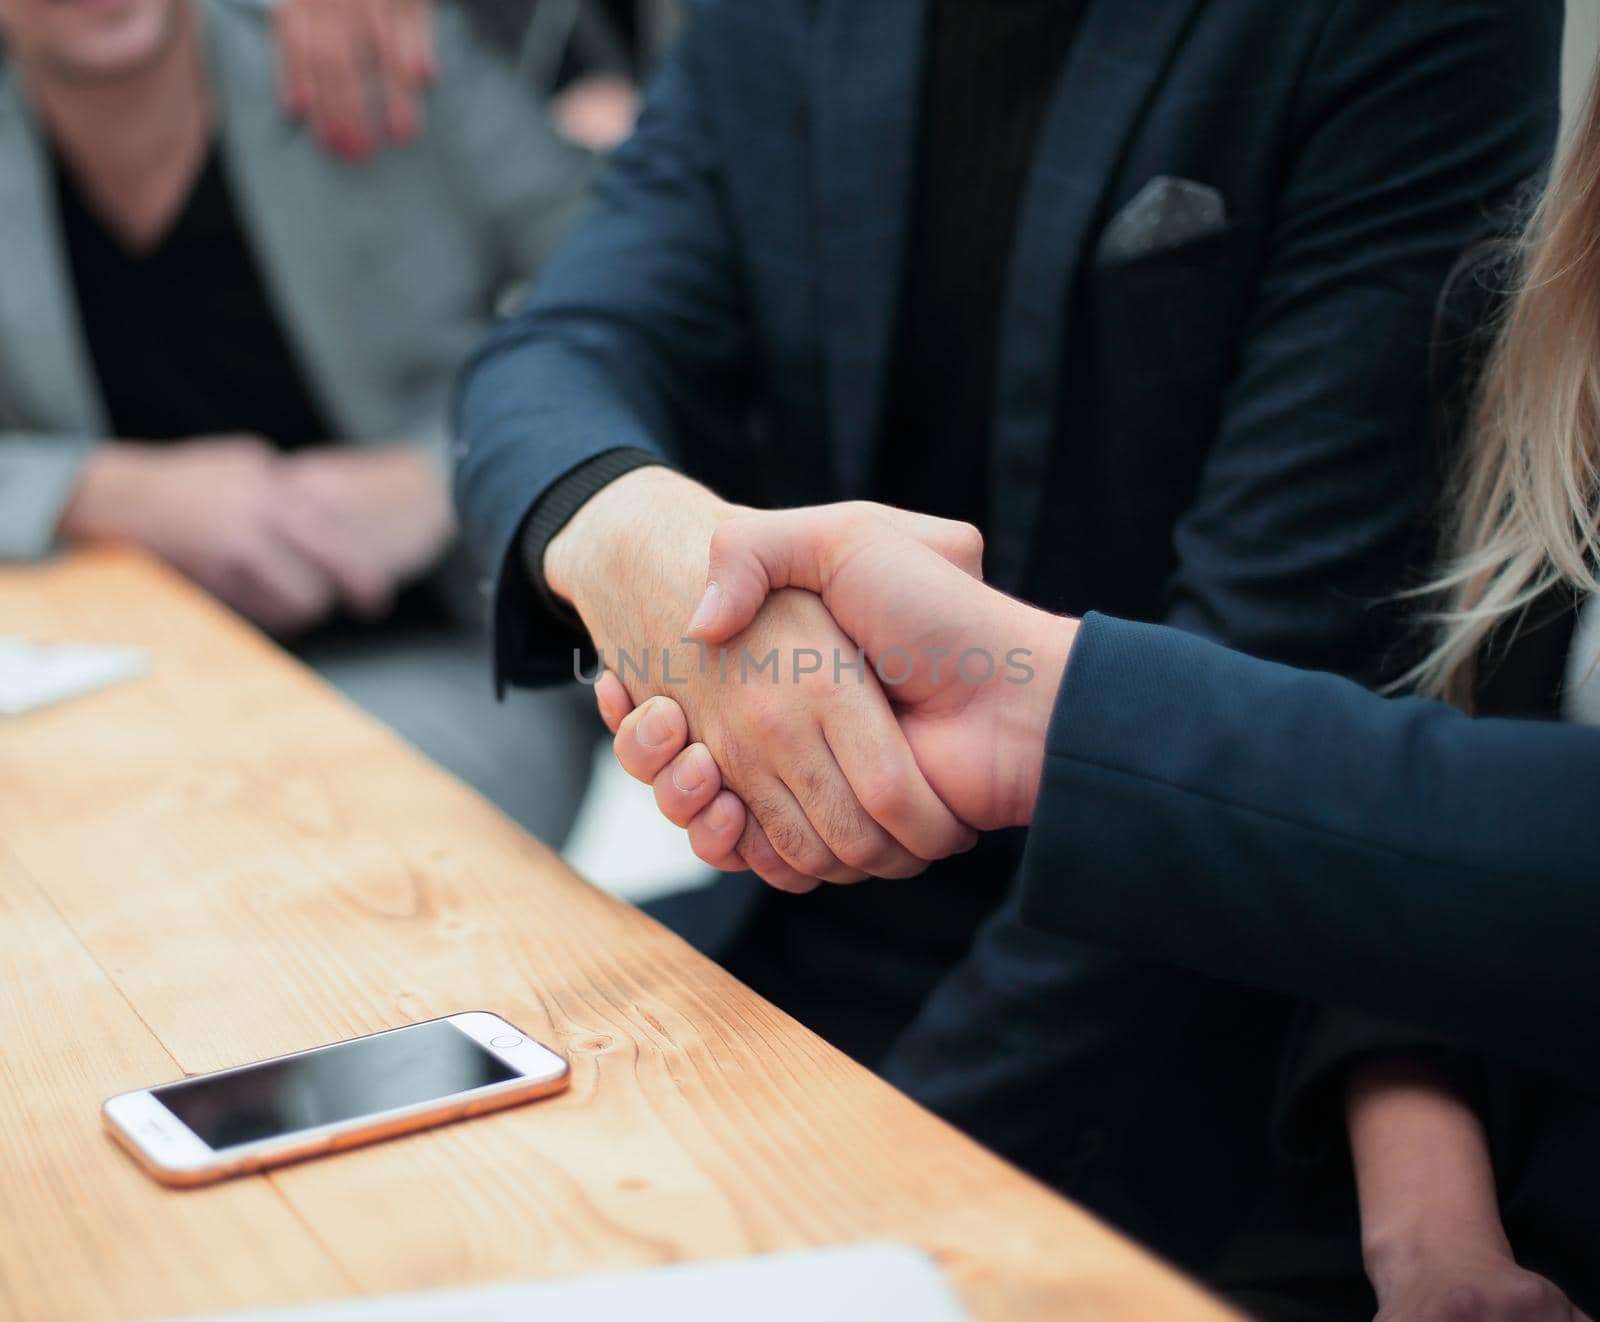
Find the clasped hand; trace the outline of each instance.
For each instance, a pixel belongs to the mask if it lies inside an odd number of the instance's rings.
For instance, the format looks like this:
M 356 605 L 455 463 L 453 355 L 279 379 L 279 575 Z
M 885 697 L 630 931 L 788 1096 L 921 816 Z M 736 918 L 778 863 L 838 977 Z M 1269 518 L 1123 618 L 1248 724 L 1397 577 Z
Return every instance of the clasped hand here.
M 367 618 L 383 616 L 398 589 L 433 565 L 454 532 L 443 477 L 426 457 L 410 446 L 319 447 L 284 456 L 259 436 L 200 437 L 164 446 L 119 441 L 101 446 L 87 464 L 57 528 L 63 542 L 126 540 L 154 552 L 219 599 L 278 636 L 289 637 L 314 625 L 340 607 Z
M 1077 622 L 1045 614 L 982 584 L 981 536 L 967 525 L 855 501 L 843 505 L 767 513 L 738 512 L 718 522 L 710 535 L 705 590 L 686 631 L 714 656 L 742 655 L 795 632 L 769 626 L 776 618 L 815 624 L 805 644 L 813 656 L 841 640 L 851 658 L 864 652 L 868 665 L 840 683 L 837 670 L 793 701 L 775 695 L 795 677 L 781 667 L 774 680 L 733 676 L 719 701 L 686 703 L 673 693 L 638 694 L 610 670 L 596 684 L 597 700 L 624 769 L 653 787 L 662 814 L 686 829 L 697 857 L 722 870 L 751 869 L 788 891 L 870 875 L 902 876 L 971 843 L 975 833 L 1030 821 L 1042 769 L 1045 734 Z M 788 829 L 773 797 L 752 791 L 747 769 L 762 747 L 788 747 L 803 739 L 806 720 L 820 721 L 830 743 L 858 759 L 876 755 L 876 775 L 850 808 L 885 828 L 927 788 L 962 829 L 920 839 L 915 869 L 856 853 L 843 868 L 822 855 L 782 849 L 779 867 L 763 846 Z M 754 683 L 771 688 L 757 708 L 735 692 Z M 755 723 L 740 728 L 736 708 L 756 711 Z M 851 818 L 851 834 L 860 837 L 860 819 Z

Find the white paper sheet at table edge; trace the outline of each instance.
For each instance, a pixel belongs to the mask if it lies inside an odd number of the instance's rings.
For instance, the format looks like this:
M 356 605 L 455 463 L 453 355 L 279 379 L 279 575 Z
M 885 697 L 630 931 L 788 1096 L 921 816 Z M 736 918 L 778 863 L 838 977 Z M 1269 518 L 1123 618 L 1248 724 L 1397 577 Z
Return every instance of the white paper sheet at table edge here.
M 46 644 L 10 636 L 0 636 L 0 716 L 16 716 L 118 683 L 146 672 L 150 663 L 148 652 L 130 647 L 58 643 Z
M 271 1310 L 213 1315 L 208 1322 L 452 1322 L 753 1322 L 971 1322 L 930 1257 L 904 1244 L 873 1243 L 551 1281 L 381 1296 Z

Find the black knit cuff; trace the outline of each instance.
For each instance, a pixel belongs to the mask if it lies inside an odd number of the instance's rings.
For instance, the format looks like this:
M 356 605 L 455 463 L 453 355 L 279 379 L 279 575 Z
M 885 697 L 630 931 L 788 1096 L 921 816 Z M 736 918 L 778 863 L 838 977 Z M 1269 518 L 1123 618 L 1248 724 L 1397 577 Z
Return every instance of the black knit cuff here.
M 551 591 L 543 571 L 545 553 L 550 543 L 583 506 L 604 488 L 629 472 L 644 466 L 669 466 L 661 456 L 636 448 L 618 448 L 594 456 L 568 472 L 547 489 L 535 503 L 524 522 L 518 541 L 520 563 L 525 577 L 547 610 L 566 623 L 581 627 L 571 607 Z

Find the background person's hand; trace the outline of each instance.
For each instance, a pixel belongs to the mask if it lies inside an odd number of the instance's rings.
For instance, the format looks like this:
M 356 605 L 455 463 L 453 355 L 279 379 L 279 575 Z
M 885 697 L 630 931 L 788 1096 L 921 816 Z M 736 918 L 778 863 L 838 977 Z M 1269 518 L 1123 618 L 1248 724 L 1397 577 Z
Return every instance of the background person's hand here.
M 330 510 L 298 497 L 288 478 L 288 462 L 260 437 L 228 435 L 157 446 L 125 442 L 103 445 L 90 459 L 60 521 L 57 534 L 63 541 L 129 541 L 151 550 L 227 604 L 275 634 L 291 635 L 317 623 L 341 603 L 361 613 L 382 611 L 390 590 L 382 568 Z
M 1486 1250 L 1446 1237 L 1429 1245 L 1420 1244 L 1385 1271 L 1372 1273 L 1381 1304 L 1375 1322 L 1590 1322 L 1554 1283 L 1517 1265 L 1508 1248 Z
M 295 503 L 320 512 L 325 523 L 332 522 L 381 576 L 386 597 L 435 565 L 455 533 L 454 516 L 445 478 L 431 459 L 413 446 L 397 445 L 370 448 L 326 447 L 301 451 L 283 460 L 283 475 Z
M 807 890 L 818 878 L 846 883 L 869 875 L 903 877 L 922 871 L 928 861 L 969 847 L 975 836 L 950 813 L 923 779 L 875 679 L 835 681 L 832 657 L 855 661 L 855 648 L 813 594 L 782 592 L 760 606 L 731 641 L 726 678 L 712 655 L 701 669 L 702 649 L 681 643 L 684 622 L 705 580 L 706 551 L 713 529 L 735 510 L 695 483 L 664 468 L 645 468 L 619 479 L 588 503 L 550 544 L 544 562 L 551 589 L 573 604 L 634 703 L 656 694 L 670 694 L 681 706 L 687 725 L 720 763 L 722 777 L 749 809 L 735 847 L 719 860 L 726 866 L 747 866 L 778 887 Z M 775 653 L 778 674 L 740 665 L 742 653 L 757 662 Z M 670 658 L 671 680 L 662 672 L 662 655 Z M 817 668 L 797 674 L 800 657 Z M 649 656 L 649 673 L 640 674 L 639 660 Z
M 422 90 L 438 75 L 432 0 L 281 0 L 274 12 L 279 48 L 281 101 L 289 114 L 304 118 L 320 143 L 330 150 L 355 161 L 365 158 L 385 142 L 404 143 L 415 137 L 422 124 Z
M 944 801 L 969 825 L 989 830 L 1030 821 L 1042 766 L 1045 732 L 1077 624 L 1050 616 L 985 587 L 956 561 L 976 558 L 977 530 L 862 503 L 742 516 L 724 521 L 714 533 L 708 571 L 713 586 L 697 611 L 692 632 L 714 645 L 739 628 L 773 591 L 795 585 L 820 593 L 831 614 L 890 676 L 906 680 L 887 689 L 923 773 Z M 617 732 L 617 755 L 632 775 L 655 782 L 658 802 L 670 819 L 687 826 L 697 856 L 716 865 L 741 827 L 737 801 L 712 775 L 663 777 L 663 768 L 678 769 L 677 756 L 691 756 L 693 770 L 705 770 L 700 756 L 667 735 L 683 726 L 658 698 L 651 706 L 660 740 L 641 750 L 637 733 L 648 712 L 626 716 L 627 697 L 607 678 L 596 688 L 603 715 Z M 1002 672 L 1015 659 L 1033 672 L 1026 683 L 1012 683 L 1023 671 Z M 987 682 L 972 683 L 993 663 Z
M 640 99 L 639 91 L 632 81 L 620 74 L 598 73 L 576 79 L 551 100 L 551 116 L 557 128 L 565 137 L 595 151 L 606 152 L 614 149 L 631 135 L 638 115 Z

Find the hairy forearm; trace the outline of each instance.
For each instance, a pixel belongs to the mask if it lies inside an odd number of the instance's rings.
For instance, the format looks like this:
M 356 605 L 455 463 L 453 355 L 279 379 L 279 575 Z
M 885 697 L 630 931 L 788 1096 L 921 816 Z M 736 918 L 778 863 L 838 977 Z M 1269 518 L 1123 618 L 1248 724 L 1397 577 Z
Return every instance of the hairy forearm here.
M 1440 1073 L 1406 1057 L 1387 1057 L 1365 1064 L 1352 1075 L 1347 1093 L 1347 1116 L 1361 1212 L 1363 1252 L 1369 1274 L 1381 1292 L 1385 1279 L 1406 1271 L 1418 1257 L 1440 1248 L 1459 1250 L 1470 1244 L 1510 1254 L 1500 1220 L 1489 1146 L 1480 1119 Z

